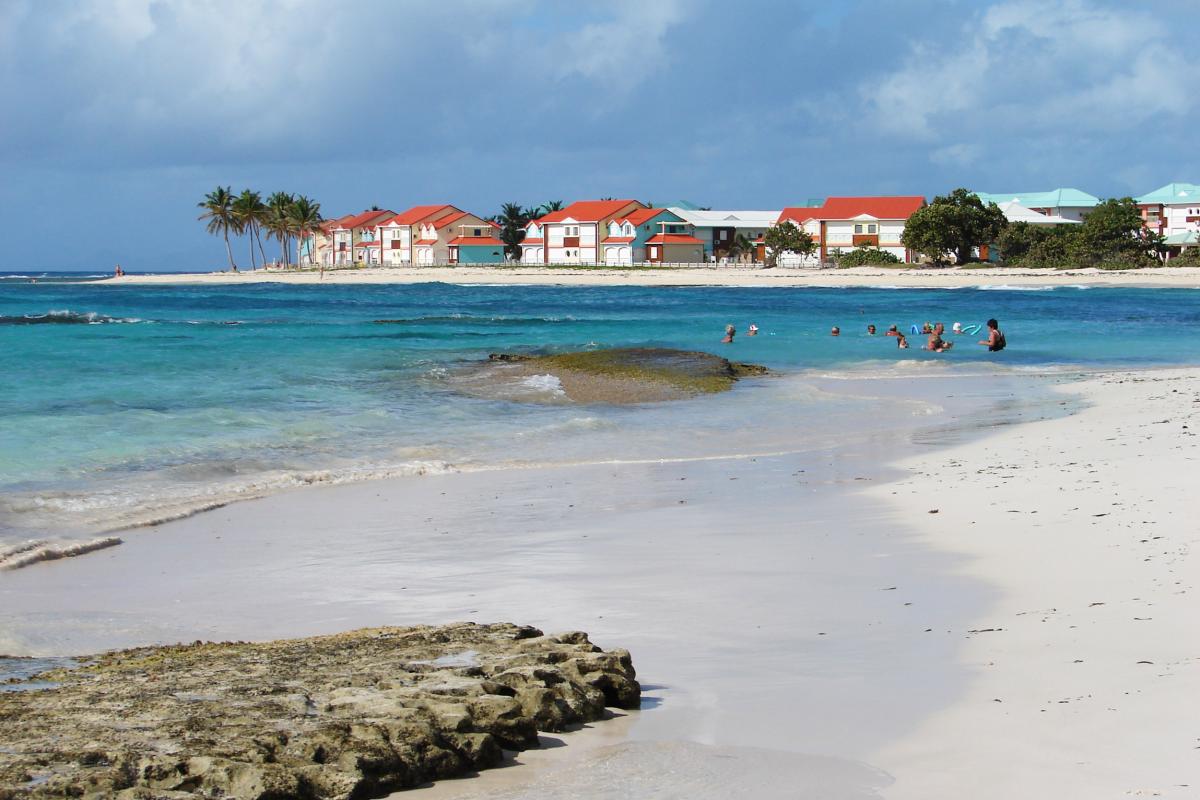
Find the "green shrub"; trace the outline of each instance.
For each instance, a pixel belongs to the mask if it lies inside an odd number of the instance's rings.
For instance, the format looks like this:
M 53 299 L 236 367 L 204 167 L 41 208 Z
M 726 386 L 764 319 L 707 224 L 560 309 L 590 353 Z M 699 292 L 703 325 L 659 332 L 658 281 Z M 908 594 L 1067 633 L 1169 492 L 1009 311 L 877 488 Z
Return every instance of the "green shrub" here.
M 891 253 L 872 246 L 865 246 L 846 252 L 835 253 L 835 259 L 839 267 L 845 268 L 872 265 L 891 264 L 898 264 L 902 262 L 898 257 Z

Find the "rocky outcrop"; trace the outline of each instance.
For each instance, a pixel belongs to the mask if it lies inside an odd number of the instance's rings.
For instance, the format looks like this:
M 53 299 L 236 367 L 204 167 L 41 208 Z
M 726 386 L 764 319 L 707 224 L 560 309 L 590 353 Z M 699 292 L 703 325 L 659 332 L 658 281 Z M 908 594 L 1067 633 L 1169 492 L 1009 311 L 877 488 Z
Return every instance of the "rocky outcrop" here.
M 662 348 L 612 348 L 585 351 L 538 355 L 495 353 L 489 355 L 489 363 L 503 372 L 491 373 L 502 380 L 540 375 L 554 376 L 562 395 L 570 401 L 585 403 L 638 403 L 681 399 L 701 394 L 727 391 L 741 378 L 766 374 L 768 369 L 758 365 L 737 363 L 709 353 Z M 537 395 L 527 398 L 537 400 Z
M 230 798 L 262 800 L 375 797 L 499 763 L 503 750 L 537 747 L 537 733 L 601 718 L 606 706 L 637 708 L 641 695 L 628 651 L 601 651 L 581 632 L 548 637 L 530 626 L 463 624 L 435 627 L 365 629 L 331 636 L 263 643 L 207 643 L 134 649 L 97 655 L 79 667 L 42 673 L 36 680 L 55 684 L 52 689 L 0 692 L 0 799 L 68 797 L 144 800 L 151 798 Z

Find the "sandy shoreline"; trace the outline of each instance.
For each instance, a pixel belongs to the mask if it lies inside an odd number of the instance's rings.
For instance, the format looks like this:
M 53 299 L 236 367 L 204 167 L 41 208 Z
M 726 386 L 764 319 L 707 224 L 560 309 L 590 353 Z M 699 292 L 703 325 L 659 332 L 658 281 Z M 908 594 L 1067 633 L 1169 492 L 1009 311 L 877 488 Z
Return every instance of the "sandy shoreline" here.
M 1090 406 L 1069 417 L 1040 420 L 1042 411 L 1005 419 L 988 436 L 957 441 L 952 429 L 902 445 L 882 440 L 832 452 L 700 462 L 588 466 L 435 476 L 292 492 L 240 504 L 128 536 L 126 545 L 83 558 L 31 567 L 0 578 L 0 651 L 76 652 L 135 641 L 297 635 L 371 624 L 510 619 L 546 627 L 587 629 L 599 645 L 630 648 L 649 702 L 614 729 L 596 725 L 592 744 L 518 759 L 530 765 L 436 787 L 436 797 L 725 797 L 740 789 L 761 797 L 862 798 L 1192 796 L 1200 778 L 1190 699 L 1200 691 L 1200 639 L 1194 624 L 1196 526 L 1189 484 L 1196 472 L 1193 433 L 1200 428 L 1200 368 L 1099 374 L 1066 389 Z
M 907 269 L 861 268 L 829 270 L 737 268 L 646 270 L 543 268 L 432 267 L 376 268 L 327 271 L 323 277 L 317 272 L 252 271 L 170 275 L 137 275 L 107 279 L 102 283 L 124 285 L 230 284 L 282 283 L 308 285 L 406 284 L 432 282 L 505 285 L 534 284 L 586 286 L 686 286 L 785 287 L 789 286 L 842 287 L 960 288 L 985 285 L 1056 286 L 1084 285 L 1200 288 L 1200 268 L 1170 268 L 1122 271 L 1087 269 L 1060 271 L 1017 269 Z

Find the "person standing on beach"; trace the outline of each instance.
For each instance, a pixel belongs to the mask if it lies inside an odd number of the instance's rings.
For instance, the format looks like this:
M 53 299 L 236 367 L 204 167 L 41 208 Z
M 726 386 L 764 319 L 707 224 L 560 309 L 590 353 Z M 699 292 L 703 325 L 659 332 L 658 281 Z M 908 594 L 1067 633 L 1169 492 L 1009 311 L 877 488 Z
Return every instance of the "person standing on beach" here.
M 733 342 L 735 334 L 735 327 L 731 324 L 727 324 L 725 328 L 725 336 L 722 342 L 727 344 Z
M 979 341 L 978 345 L 987 346 L 989 352 L 997 352 L 1003 350 L 1006 346 L 1006 341 L 1004 333 L 998 327 L 998 321 L 994 318 L 987 320 L 986 324 L 988 329 L 988 339 Z

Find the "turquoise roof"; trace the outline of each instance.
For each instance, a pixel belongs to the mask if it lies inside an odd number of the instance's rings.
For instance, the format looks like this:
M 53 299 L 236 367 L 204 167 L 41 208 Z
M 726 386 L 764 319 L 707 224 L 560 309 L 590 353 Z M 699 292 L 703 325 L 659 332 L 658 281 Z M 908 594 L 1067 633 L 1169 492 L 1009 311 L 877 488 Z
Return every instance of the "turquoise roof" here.
M 662 203 L 654 202 L 651 207 L 656 208 L 671 208 L 669 207 L 681 208 L 685 210 L 698 210 L 701 208 L 694 203 L 686 200 L 678 200 L 680 201 Z
M 1139 197 L 1134 201 L 1140 204 L 1177 204 L 1200 203 L 1200 186 L 1188 183 L 1177 182 L 1166 185 Z
M 992 202 L 998 204 L 1005 202 L 1014 201 L 1027 208 L 1095 207 L 1100 203 L 1099 198 L 1085 192 L 1071 188 L 1060 188 L 1055 190 L 1036 192 L 993 193 L 976 192 L 975 194 L 985 203 Z
M 1196 231 L 1186 231 L 1169 235 L 1164 238 L 1164 244 L 1171 246 L 1181 246 L 1196 245 L 1200 244 L 1200 234 Z

